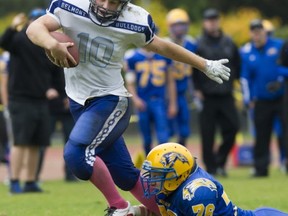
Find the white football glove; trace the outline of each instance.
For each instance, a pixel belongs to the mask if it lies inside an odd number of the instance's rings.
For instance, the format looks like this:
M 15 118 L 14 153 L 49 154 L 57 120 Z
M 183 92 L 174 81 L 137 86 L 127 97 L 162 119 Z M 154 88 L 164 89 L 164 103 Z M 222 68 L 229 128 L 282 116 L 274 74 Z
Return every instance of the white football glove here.
M 206 60 L 206 67 L 204 71 L 203 72 L 211 79 L 215 81 L 220 84 L 222 84 L 224 79 L 225 80 L 228 81 L 230 76 L 230 68 L 229 68 L 222 64 L 228 63 L 230 61 L 227 59 L 221 59 L 219 60 L 214 61 L 212 60 Z

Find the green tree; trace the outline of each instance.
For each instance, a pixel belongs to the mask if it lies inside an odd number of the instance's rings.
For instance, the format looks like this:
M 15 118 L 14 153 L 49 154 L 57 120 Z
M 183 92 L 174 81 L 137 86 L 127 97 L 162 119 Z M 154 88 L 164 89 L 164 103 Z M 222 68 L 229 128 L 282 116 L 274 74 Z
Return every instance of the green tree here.
M 188 0 L 174 1 L 160 0 L 163 5 L 169 9 L 177 7 L 185 8 L 189 13 L 191 18 L 197 20 L 201 19 L 201 14 L 205 8 L 214 7 L 218 9 L 222 12 L 227 13 L 232 11 L 236 11 L 242 8 L 254 8 L 260 11 L 263 16 L 269 18 L 273 17 L 278 16 L 284 24 L 288 24 L 288 15 L 287 11 L 288 5 L 288 1 L 286 0 L 241 0 L 242 1 L 236 0 Z

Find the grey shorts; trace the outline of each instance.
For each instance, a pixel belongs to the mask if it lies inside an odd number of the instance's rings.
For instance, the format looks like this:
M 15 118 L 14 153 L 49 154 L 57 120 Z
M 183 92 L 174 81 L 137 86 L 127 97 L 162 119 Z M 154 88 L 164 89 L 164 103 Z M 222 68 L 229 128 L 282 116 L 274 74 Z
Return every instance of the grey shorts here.
M 49 108 L 47 103 L 43 102 L 29 102 L 9 101 L 9 108 L 10 116 L 12 124 L 12 128 L 14 141 L 14 145 L 37 146 L 48 146 L 50 143 L 50 135 Z

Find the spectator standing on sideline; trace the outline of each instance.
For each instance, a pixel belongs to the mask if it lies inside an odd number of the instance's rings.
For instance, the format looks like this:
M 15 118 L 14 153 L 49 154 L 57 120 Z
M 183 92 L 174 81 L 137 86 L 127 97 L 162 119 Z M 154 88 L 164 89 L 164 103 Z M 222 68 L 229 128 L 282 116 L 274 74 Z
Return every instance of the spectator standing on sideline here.
M 166 143 L 153 148 L 142 165 L 141 179 L 145 196 L 148 198 L 155 195 L 162 216 L 163 215 L 192 216 L 202 215 L 249 216 L 288 216 L 288 214 L 272 208 L 266 207 L 262 207 L 255 210 L 245 210 L 232 203 L 226 193 L 222 184 L 198 166 L 196 159 L 189 151 L 188 149 L 181 145 L 176 143 Z
M 177 111 L 175 83 L 170 70 L 171 64 L 171 60 L 142 48 L 127 51 L 125 55 L 126 75 L 126 86 L 128 91 L 133 95 L 132 100 L 136 109 L 139 118 L 138 122 L 143 142 L 143 146 L 146 155 L 150 152 L 153 141 L 152 136 L 153 130 L 152 125 L 154 125 L 157 138 L 159 144 L 168 142 L 169 136 L 168 117 L 174 117 Z M 168 112 L 166 107 L 168 102 Z M 168 99 L 166 104 L 166 98 Z
M 279 67 L 278 62 L 283 42 L 268 36 L 260 19 L 251 20 L 250 29 L 251 42 L 244 45 L 241 49 L 242 62 L 241 81 L 245 103 L 250 105 L 248 106 L 254 110 L 253 120 L 254 122 L 256 136 L 253 153 L 254 166 L 253 177 L 264 177 L 269 175 L 268 168 L 270 161 L 270 153 L 269 149 L 274 121 L 277 116 L 283 123 L 282 112 L 282 102 L 284 90 L 282 81 L 283 77 L 278 74 Z
M 285 169 L 285 162 L 286 156 L 285 147 L 285 143 L 283 138 L 283 134 L 284 132 L 282 127 L 283 127 L 281 119 L 279 116 L 275 116 L 277 117 L 274 120 L 273 127 L 273 131 L 275 134 L 277 138 L 277 142 L 279 149 L 279 155 L 280 169 L 283 170 Z M 279 40 L 280 43 L 281 41 L 281 39 L 277 38 L 274 37 L 274 28 L 273 24 L 270 21 L 266 20 L 262 20 L 263 26 L 267 34 L 267 37 L 271 37 L 275 40 Z M 252 121 L 253 122 L 254 116 L 254 107 L 252 106 L 249 107 L 249 101 L 246 100 L 250 98 L 245 97 L 244 104 L 247 109 L 248 107 L 249 114 Z M 255 135 L 255 129 L 253 124 L 252 122 L 251 126 L 251 130 L 250 132 L 254 137 Z M 275 84 L 276 87 L 282 84 L 280 83 L 282 82 L 276 82 Z
M 220 25 L 220 16 L 219 11 L 213 8 L 211 8 L 204 11 L 203 16 L 203 33 L 197 40 L 197 44 L 196 53 L 201 56 L 212 59 L 225 58 L 229 59 L 229 67 L 231 70 L 231 75 L 230 80 L 222 85 L 212 82 L 204 77 L 198 69 L 194 71 L 193 76 L 195 96 L 203 103 L 203 107 L 199 114 L 200 114 L 200 128 L 203 160 L 209 174 L 215 175 L 228 176 L 225 167 L 229 153 L 235 143 L 235 138 L 239 128 L 239 121 L 234 99 L 233 94 L 233 87 L 234 81 L 238 79 L 240 74 L 240 55 L 236 45 L 229 36 L 222 32 Z M 214 148 L 215 142 L 215 136 L 217 127 L 220 128 L 222 143 L 217 148 Z
M 13 142 L 10 153 L 11 176 L 10 185 L 10 193 L 33 192 L 42 192 L 42 189 L 37 185 L 35 180 L 38 161 L 39 150 L 40 146 L 49 146 L 49 113 L 46 93 L 49 88 L 50 79 L 50 70 L 55 67 L 47 58 L 43 49 L 30 42 L 26 34 L 26 30 L 32 21 L 46 13 L 44 9 L 33 9 L 28 18 L 22 13 L 15 16 L 11 24 L 0 38 L 0 47 L 10 52 L 10 57 L 8 75 L 8 108 L 12 122 Z M 23 161 L 26 161 L 26 181 L 23 189 L 20 184 L 20 176 L 23 166 Z
M 185 146 L 190 133 L 190 121 L 189 106 L 186 98 L 192 90 L 191 81 L 192 77 L 192 69 L 191 65 L 187 64 L 177 61 L 173 61 L 171 69 L 175 81 L 176 83 L 178 113 L 174 118 L 169 118 L 170 136 L 177 135 L 178 137 L 178 143 L 179 143 Z M 195 40 L 191 37 L 187 35 L 189 29 L 190 21 L 189 17 L 186 11 L 180 8 L 177 8 L 170 10 L 166 17 L 166 21 L 169 29 L 169 36 L 168 40 L 179 45 L 192 52 L 195 52 L 196 45 Z
M 49 105 L 51 130 L 50 129 L 50 133 L 51 139 L 56 130 L 56 124 L 60 123 L 64 144 L 68 141 L 71 132 L 74 125 L 74 121 L 69 109 L 69 100 L 66 94 L 65 89 L 65 80 L 64 75 L 63 68 L 58 67 L 58 69 L 52 71 L 52 77 L 57 77 L 57 79 L 51 79 L 52 83 L 51 84 L 51 88 L 46 93 Z M 45 152 L 47 147 L 43 147 L 40 151 L 40 156 L 36 179 L 39 180 L 39 175 L 40 176 L 45 156 Z M 76 181 L 77 179 L 70 170 L 65 163 L 64 166 L 64 176 L 66 182 Z
M 282 49 L 281 50 L 280 62 L 282 66 L 286 67 L 286 70 L 284 67 L 285 70 L 282 69 L 280 73 L 280 74 L 284 76 L 284 88 L 283 107 L 283 135 L 285 146 L 286 156 L 286 160 L 285 164 L 286 168 L 286 172 L 288 175 L 288 73 L 287 69 L 288 67 L 288 40 L 286 40 L 283 45 Z
M 140 170 L 136 169 L 133 164 L 122 135 L 129 124 L 130 114 L 129 96 L 131 96 L 125 88 L 121 72 L 124 53 L 131 45 L 142 47 L 170 58 L 190 64 L 203 71 L 212 79 L 219 83 L 229 79 L 229 68 L 223 65 L 227 60 L 210 61 L 197 56 L 174 44 L 155 36 L 155 25 L 149 13 L 142 8 L 130 3 L 130 0 L 68 0 L 64 2 L 59 0 L 54 0 L 49 7 L 46 15 L 33 22 L 27 30 L 28 37 L 36 44 L 50 51 L 57 65 L 69 68 L 68 59 L 76 65 L 75 61 L 66 48 L 74 45 L 79 48 L 80 62 L 76 67 L 65 69 L 66 92 L 70 100 L 70 109 L 76 122 L 64 150 L 64 158 L 68 166 L 77 177 L 83 180 L 90 180 L 96 188 L 100 190 L 109 204 L 107 211 L 108 216 L 126 216 L 130 209 L 130 203 L 121 197 L 114 184 L 123 190 L 129 191 L 152 212 L 159 213 L 154 199 L 144 199 L 140 179 Z M 73 39 L 74 43 L 60 43 L 48 33 L 60 28 Z

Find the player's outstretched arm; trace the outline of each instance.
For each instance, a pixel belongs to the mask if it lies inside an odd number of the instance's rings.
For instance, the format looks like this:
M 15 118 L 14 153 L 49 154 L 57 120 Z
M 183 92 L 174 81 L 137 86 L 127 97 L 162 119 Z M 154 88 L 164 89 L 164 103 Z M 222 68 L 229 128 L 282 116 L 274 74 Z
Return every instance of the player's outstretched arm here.
M 224 80 L 229 80 L 230 74 L 230 69 L 223 64 L 230 62 L 228 59 L 222 59 L 214 61 L 205 59 L 193 53 L 178 45 L 155 36 L 153 41 L 145 47 L 151 51 L 152 51 L 160 54 L 174 60 L 189 64 L 205 73 L 209 78 L 215 81 L 220 84 L 222 84 Z

